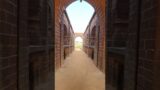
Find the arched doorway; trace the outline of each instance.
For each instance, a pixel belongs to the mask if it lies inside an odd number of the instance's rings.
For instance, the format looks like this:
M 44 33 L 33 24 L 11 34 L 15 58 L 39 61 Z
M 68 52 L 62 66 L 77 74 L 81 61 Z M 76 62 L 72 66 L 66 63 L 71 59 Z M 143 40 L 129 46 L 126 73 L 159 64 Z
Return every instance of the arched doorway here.
M 83 36 L 83 40 L 85 44 L 83 44 L 83 50 L 84 48 L 87 52 L 85 55 L 85 57 L 88 59 L 82 59 L 78 61 L 80 61 L 85 60 L 83 61 L 91 60 L 88 62 L 91 62 L 93 66 L 95 66 L 95 68 L 100 68 L 96 70 L 106 71 L 105 70 L 105 35 L 105 15 L 104 11 L 102 14 L 102 11 L 105 10 L 103 6 L 104 6 L 105 6 L 105 1 L 103 4 L 98 2 L 101 5 L 97 6 L 96 4 L 98 3 L 93 3 L 97 1 L 92 0 L 94 1 L 82 1 L 83 4 L 84 2 L 90 5 L 95 11 L 92 16 L 85 28 L 84 31 Z M 55 15 L 60 17 L 56 17 L 55 24 L 58 23 L 56 22 L 62 23 L 66 22 L 66 19 L 62 18 L 65 17 L 62 15 L 66 12 L 66 8 L 72 3 L 72 4 L 76 3 L 76 2 L 69 0 L 65 2 L 64 2 L 60 0 L 58 1 L 57 1 L 55 5 L 59 5 L 59 7 L 55 13 L 56 13 Z M 56 40 L 55 47 L 56 45 L 55 56 L 56 56 L 55 59 L 56 62 L 59 62 L 59 50 L 61 47 L 62 46 L 58 46 L 59 41 L 60 43 L 59 35 L 62 35 L 61 32 L 57 31 L 59 30 L 58 24 L 55 28 L 56 28 L 55 32 L 56 30 L 55 36 Z M 96 63 L 93 63 L 92 59 L 96 58 L 94 57 L 95 52 L 91 50 L 95 50 L 90 48 L 95 45 L 95 43 L 99 45 L 96 46 L 101 46 L 96 48 L 97 50 L 97 62 L 100 62 L 99 65 L 94 65 Z M 75 54 L 73 54 L 74 60 L 70 58 L 70 57 L 66 59 L 64 63 L 69 59 L 73 60 L 73 62 L 78 59 L 80 57 Z M 95 39 L 95 36 L 102 36 L 98 38 L 96 38 L 99 40 L 99 44 L 98 42 L 90 43 L 93 42 L 93 38 Z M 103 79 L 102 86 L 103 88 L 104 84 L 105 79 L 103 76 L 102 80 Z M 68 63 L 71 64 L 74 66 L 83 67 L 83 65 L 81 66 L 75 65 L 70 62 Z M 86 54 L 87 54 L 89 54 L 92 53 L 91 57 L 90 59 Z M 60 68 L 64 68 L 66 64 L 62 67 L 59 64 L 58 69 L 60 66 Z M 79 11 L 81 15 L 85 14 L 83 13 L 80 11 Z M 72 25 L 72 30 L 76 29 L 73 26 Z M 76 70 L 78 74 L 80 71 L 80 70 Z M 62 88 L 61 87 L 63 86 L 59 86 L 58 84 L 58 87 Z M 101 32 L 99 33 L 95 32 L 97 31 Z M 81 70 L 84 71 L 88 69 L 86 69 Z M 72 23 L 70 20 L 70 24 Z M 89 64 L 87 67 L 90 66 Z M 66 26 L 68 26 L 67 23 Z M 85 62 L 84 65 L 86 65 Z M 79 26 L 81 25 L 80 23 Z M 97 66 L 102 66 L 100 67 Z M 99 10 L 98 8 L 99 6 Z M 101 8 L 103 7 L 103 9 Z M 86 9 L 85 7 L 84 9 Z M 79 21 L 78 19 L 77 21 Z M 96 39 L 95 41 L 97 41 Z M 89 71 L 88 73 L 90 73 Z M 81 78 L 80 76 L 79 78 Z M 55 85 L 57 86 L 57 84 Z M 74 33 L 75 35 L 75 32 Z M 104 73 L 103 74 L 104 76 Z M 80 75 L 81 77 L 81 74 Z
M 83 47 L 83 41 L 82 37 L 76 37 L 75 40 L 75 49 L 82 49 Z
M 82 3 L 85 2 L 91 5 L 95 10 L 95 13 L 98 15 L 96 15 L 98 19 L 97 24 L 98 22 L 100 27 L 99 30 L 100 32 L 98 33 L 102 35 L 98 35 L 101 36 L 99 40 L 100 40 L 99 43 L 98 47 L 99 53 L 98 51 L 97 61 L 102 62 L 104 63 L 99 63 L 102 65 L 100 65 L 101 67 L 100 68 L 104 73 L 105 69 L 105 50 L 106 52 L 105 47 L 105 35 L 106 37 L 105 32 L 105 4 L 106 6 L 105 0 L 103 0 L 99 2 L 98 2 L 95 0 L 88 0 L 86 1 L 82 1 Z M 77 1 L 72 0 L 68 0 L 65 2 L 64 2 L 60 0 L 55 0 L 55 7 L 59 7 L 60 8 L 55 8 L 55 14 L 56 16 L 60 16 L 61 17 L 56 17 L 55 20 L 55 25 L 57 22 L 61 22 L 62 15 L 68 6 L 76 2 Z M 57 33 L 59 32 L 55 33 L 55 40 L 57 40 L 55 44 L 57 44 L 55 49 L 55 62 L 59 62 L 58 60 L 61 58 L 58 56 L 59 54 L 59 50 L 61 46 L 58 46 L 59 40 L 60 42 L 59 37 L 59 33 Z M 59 27 L 58 26 L 54 27 L 58 30 Z M 60 67 L 60 65 L 56 65 L 56 67 Z

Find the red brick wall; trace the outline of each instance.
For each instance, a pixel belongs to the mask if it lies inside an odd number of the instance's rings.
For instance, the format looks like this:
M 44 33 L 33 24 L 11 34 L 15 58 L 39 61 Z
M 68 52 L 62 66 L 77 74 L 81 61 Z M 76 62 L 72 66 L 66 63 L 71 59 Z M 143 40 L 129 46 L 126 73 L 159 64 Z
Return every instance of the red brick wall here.
M 93 15 L 89 24 L 86 29 L 86 30 L 83 35 L 84 36 L 83 41 L 84 41 L 83 44 L 83 49 L 93 61 L 97 67 L 102 70 L 103 69 L 99 67 L 102 66 L 102 60 L 100 60 L 98 61 L 99 58 L 98 55 L 100 53 L 98 49 L 99 43 L 97 43 L 101 41 L 101 38 L 97 37 L 100 35 L 98 35 L 100 31 L 99 27 L 100 25 L 99 26 L 99 21 L 97 15 L 97 13 L 93 13 L 95 14 Z
M 98 1 L 96 0 L 88 0 L 88 1 L 95 9 L 99 18 L 100 29 L 101 35 L 102 36 L 99 43 L 99 51 L 98 56 L 99 54 L 98 58 L 99 56 L 98 60 L 104 62 L 99 66 L 103 66 L 101 68 L 102 71 L 105 71 L 105 3 L 106 5 L 105 0 Z M 56 25 L 55 30 L 55 37 L 56 43 L 55 41 L 56 47 L 55 45 L 56 49 L 55 52 L 56 58 L 55 56 L 56 64 L 56 68 L 60 67 L 60 55 L 61 57 L 60 51 L 60 47 L 62 46 L 59 46 L 60 42 L 60 31 L 59 31 L 60 29 L 59 24 L 61 20 L 61 16 L 63 12 L 64 9 L 70 4 L 72 4 L 70 3 L 74 1 L 72 0 L 66 0 L 62 2 L 59 0 L 55 0 L 55 27 Z
M 61 24 L 61 31 L 60 29 L 61 33 L 61 65 L 62 65 L 64 61 L 69 55 L 73 50 L 72 51 L 72 47 L 74 47 L 74 32 L 70 23 L 69 17 L 68 16 L 66 12 L 67 11 L 64 11 L 63 16 L 63 18 Z
M 68 51 L 73 51 L 74 43 L 73 44 L 74 38 L 74 33 L 71 25 L 67 14 L 65 10 L 63 11 L 64 10 L 60 11 L 59 12 L 59 18 L 57 18 L 57 16 L 55 16 L 55 57 L 56 55 L 55 60 L 55 70 L 57 70 L 63 63 L 66 56 L 64 56 L 64 54 L 66 51 L 68 56 L 70 52 L 64 50 L 67 50 L 64 48 L 68 48 L 70 50 Z M 56 10 L 58 8 L 55 8 L 55 12 Z M 59 8 L 61 8 L 60 5 Z M 58 14 L 54 14 L 56 15 Z

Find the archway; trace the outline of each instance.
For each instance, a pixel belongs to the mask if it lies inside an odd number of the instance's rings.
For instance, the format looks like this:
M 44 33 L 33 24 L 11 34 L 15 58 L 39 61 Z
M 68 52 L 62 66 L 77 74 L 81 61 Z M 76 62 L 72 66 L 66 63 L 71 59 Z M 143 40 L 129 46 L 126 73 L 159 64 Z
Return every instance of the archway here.
M 94 7 L 92 5 L 85 1 L 81 2 L 77 1 L 74 2 L 65 9 L 61 15 L 60 13 L 60 21 L 59 21 L 61 25 L 60 26 L 60 34 L 61 38 L 60 42 L 61 44 L 60 49 L 61 49 L 60 51 L 61 55 L 60 60 L 61 60 L 60 64 L 63 64 L 63 60 L 68 56 L 69 56 L 70 52 L 72 52 L 72 48 L 71 50 L 70 46 L 74 46 L 70 44 L 70 37 L 71 39 L 73 35 L 71 33 L 75 32 L 74 33 L 74 38 L 72 39 L 74 39 L 78 36 L 82 37 L 83 39 L 83 35 L 84 31 L 85 33 L 87 32 L 90 36 L 91 37 L 90 32 L 91 32 L 89 28 L 91 28 L 93 27 L 92 24 L 97 25 L 99 24 L 99 21 L 97 13 L 95 11 Z M 92 53 L 93 54 L 91 48 L 92 47 L 84 47 L 87 48 L 89 51 L 89 53 L 87 53 L 88 55 Z M 92 46 L 88 43 L 86 43 L 87 46 Z M 91 41 L 91 40 L 88 40 L 90 41 Z M 95 55 L 91 55 L 93 56 Z M 89 38 L 90 39 L 92 38 Z
M 55 17 L 56 15 L 55 22 L 56 25 L 55 30 L 55 41 L 56 39 L 55 46 L 55 58 L 56 68 L 72 67 L 73 66 L 73 69 L 76 69 L 78 67 L 83 67 L 85 68 L 82 68 L 82 71 L 87 72 L 90 74 L 94 73 L 94 70 L 91 72 L 86 71 L 89 65 L 85 64 L 87 61 L 92 63 L 93 67 L 98 68 L 97 70 L 104 72 L 105 72 L 105 33 L 105 0 L 98 2 L 96 0 L 92 0 L 82 1 L 83 4 L 84 2 L 90 4 L 95 11 L 92 16 L 91 19 L 86 26 L 82 38 L 83 36 L 83 49 L 86 53 L 86 54 L 81 51 L 76 53 L 76 52 L 68 56 L 70 57 L 66 58 L 65 62 L 61 62 L 61 64 L 59 64 L 59 61 L 63 61 L 61 57 L 63 57 L 63 53 L 60 52 L 58 52 L 63 50 L 61 45 L 60 47 L 59 44 L 60 42 L 61 44 L 61 38 L 58 38 L 62 36 L 63 29 L 59 31 L 59 25 L 56 24 L 59 23 L 63 24 L 67 22 L 69 23 L 65 25 L 68 27 L 69 26 L 68 30 L 71 30 L 71 32 L 75 29 L 71 24 L 72 22 L 63 17 L 66 15 L 68 18 L 68 14 L 66 14 L 66 8 L 72 4 L 76 3 L 76 1 L 72 0 L 65 0 L 67 1 L 60 0 L 56 0 L 55 3 Z M 95 43 L 97 43 L 97 51 L 96 55 L 94 55 L 95 53 L 96 52 L 92 52 L 92 46 L 90 42 L 91 41 L 91 37 L 93 37 L 96 36 L 98 37 Z M 105 77 L 103 72 L 102 75 L 102 82 L 100 81 L 94 82 L 97 83 L 101 83 L 103 89 L 105 87 L 104 83 L 105 81 Z M 69 71 L 73 72 L 71 73 L 75 73 L 77 71 L 79 77 L 77 78 L 80 78 L 87 77 L 80 74 L 81 68 L 78 69 L 80 70 L 77 70 L 74 72 L 74 70 L 70 70 Z M 99 31 L 91 34 L 91 29 L 93 29 L 94 27 L 95 31 Z M 63 88 L 63 86 L 60 86 L 56 84 L 57 88 Z M 96 58 L 93 56 L 98 56 L 96 57 L 97 61 L 93 60 L 93 57 Z M 74 64 L 79 63 L 83 63 L 83 65 L 79 64 L 78 65 L 74 65 Z M 92 54 L 92 58 L 88 57 L 91 53 Z M 86 58 L 84 59 L 78 60 L 82 57 Z M 73 40 L 75 37 L 75 31 L 74 33 L 73 31 L 74 35 Z M 67 87 L 68 85 L 70 83 L 67 83 Z M 85 81 L 89 81 L 91 80 L 87 80 Z M 71 85 L 71 87 L 73 86 L 75 85 Z M 68 60 L 69 58 L 70 60 L 70 61 Z M 85 13 L 80 13 L 83 14 Z M 80 56 L 83 55 L 85 56 Z M 77 60 L 79 61 L 74 61 Z M 70 66 L 65 66 L 68 65 Z M 85 65 L 87 66 L 82 66 Z M 96 79 L 99 80 L 101 79 Z M 84 9 L 86 9 L 85 7 Z M 72 37 L 71 35 L 70 37 Z M 79 85 L 81 85 L 80 83 Z M 79 25 L 80 27 L 80 24 Z M 69 63 L 66 63 L 67 62 Z M 64 63 L 66 64 L 63 64 Z M 64 77 L 65 79 L 65 76 Z M 75 79 L 76 81 L 76 78 Z
M 92 5 L 85 1 L 82 2 L 76 1 L 74 2 L 68 6 L 66 7 L 66 11 L 68 15 L 70 21 L 74 31 L 74 33 L 78 34 L 83 33 L 84 33 L 88 24 L 92 18 L 93 15 L 95 11 L 94 7 Z
M 82 49 L 83 47 L 83 41 L 82 37 L 76 37 L 75 40 L 75 49 Z
M 92 5 L 95 10 L 96 13 L 98 18 L 99 22 L 96 23 L 99 23 L 100 28 L 99 31 L 100 31 L 99 33 L 100 39 L 98 47 L 99 53 L 98 51 L 98 56 L 97 58 L 99 62 L 103 62 L 104 63 L 99 63 L 101 67 L 98 68 L 104 72 L 105 72 L 105 50 L 106 52 L 105 48 L 106 50 L 105 45 L 105 35 L 106 37 L 105 32 L 105 10 L 106 0 L 102 0 L 97 2 L 97 0 L 88 0 L 85 2 L 87 2 Z M 66 1 L 60 0 L 55 0 L 55 16 L 56 16 L 55 20 L 55 24 L 57 24 L 59 22 L 61 22 L 61 18 L 62 18 L 64 12 L 69 5 L 75 2 L 75 0 L 64 0 Z M 61 46 L 58 46 L 58 43 L 60 43 L 60 41 L 58 29 L 59 29 L 58 25 L 54 28 L 57 30 L 54 30 L 58 32 L 55 33 L 55 41 L 56 39 L 55 45 L 56 43 L 55 47 L 56 45 L 55 50 L 55 62 L 57 62 L 58 63 L 60 59 L 60 55 L 59 57 L 60 53 L 59 50 Z M 58 68 L 61 66 L 57 64 L 55 66 Z M 82 2 L 84 2 L 83 0 Z

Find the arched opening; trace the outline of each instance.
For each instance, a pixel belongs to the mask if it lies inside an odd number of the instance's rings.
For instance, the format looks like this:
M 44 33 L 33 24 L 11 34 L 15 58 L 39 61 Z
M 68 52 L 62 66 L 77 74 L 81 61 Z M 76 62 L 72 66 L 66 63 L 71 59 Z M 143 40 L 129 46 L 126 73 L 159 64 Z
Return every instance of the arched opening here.
M 105 36 L 106 38 L 105 31 L 105 17 L 106 19 L 105 12 L 105 4 L 106 6 L 105 0 L 98 2 L 95 0 L 86 0 L 88 1 L 82 0 L 81 2 L 78 0 L 79 1 L 73 0 L 69 0 L 65 2 L 60 1 L 56 0 L 55 5 L 55 7 L 59 7 L 60 8 L 55 8 L 55 14 L 57 18 L 55 18 L 55 24 L 57 25 L 58 22 L 62 23 L 66 21 L 66 20 L 63 19 L 64 13 L 68 13 L 66 14 L 69 20 L 71 26 L 74 31 L 74 33 L 79 32 L 80 32 L 84 33 L 83 38 L 84 41 L 83 46 L 83 52 L 84 50 L 86 54 L 89 55 L 91 51 L 90 48 L 91 46 L 89 45 L 90 37 L 90 35 L 88 31 L 90 31 L 90 29 L 95 25 L 91 25 L 94 23 L 96 26 L 97 31 L 99 31 L 100 32 L 96 32 L 96 36 L 100 36 L 101 37 L 97 40 L 96 41 L 97 50 L 96 54 L 97 54 L 95 58 L 98 61 L 94 64 L 98 64 L 98 63 L 103 67 L 98 67 L 101 71 L 105 72 L 105 63 L 106 59 L 105 50 L 106 52 L 105 45 Z M 55 44 L 56 48 L 55 49 L 55 55 L 58 57 L 55 57 L 55 62 L 59 63 L 59 59 L 60 61 L 62 56 L 63 57 L 62 53 L 61 55 L 58 49 L 62 47 L 57 44 L 61 42 L 59 36 L 59 32 L 58 32 L 56 33 L 55 34 L 55 40 L 57 40 Z M 87 17 L 87 19 L 85 19 L 88 23 L 84 25 L 86 22 L 82 21 Z M 72 19 L 79 23 L 77 24 L 72 22 L 74 21 L 70 20 Z M 61 65 L 57 65 L 56 63 L 56 67 L 58 68 L 62 66 Z M 71 13 L 68 12 L 71 12 L 67 9 L 71 8 L 72 6 Z M 88 15 L 85 14 L 90 14 L 91 17 L 88 18 Z M 54 27 L 58 30 L 59 28 L 58 26 Z M 73 15 L 71 19 L 70 16 L 70 15 Z M 81 28 L 77 28 L 74 27 L 76 26 Z M 82 25 L 86 26 L 84 27 L 80 26 Z M 100 26 L 99 30 L 98 30 L 98 26 Z M 86 38 L 87 33 L 89 36 L 87 37 Z M 73 46 L 72 49 L 71 51 L 73 51 Z M 72 39 L 73 42 L 72 43 L 75 41 Z M 81 16 L 83 18 L 80 18 Z M 75 26 L 74 26 L 73 24 L 75 24 Z M 60 54 L 61 56 L 61 57 L 59 56 Z M 74 17 L 75 19 L 72 18 Z M 99 63 L 102 62 L 104 63 Z M 78 17 L 79 15 L 80 17 Z M 72 37 L 74 37 L 73 35 Z M 89 7 L 86 7 L 87 6 Z M 102 35 L 99 35 L 100 34 Z
M 55 29 L 59 30 L 58 22 L 63 22 L 62 18 L 64 13 L 67 12 L 69 19 L 73 28 L 74 31 L 75 29 L 73 25 L 68 12 L 68 8 L 73 6 L 74 11 L 77 7 L 80 7 L 76 10 L 77 12 L 77 13 L 73 12 L 72 14 L 78 14 L 73 16 L 76 18 L 79 18 L 80 20 L 77 20 L 77 22 L 81 22 L 79 21 L 81 20 L 78 16 L 78 15 L 85 17 L 85 14 L 87 13 L 91 14 L 91 15 L 91 17 L 88 21 L 90 24 L 92 19 L 96 17 L 98 19 L 94 21 L 94 20 L 91 22 L 95 22 L 97 26 L 99 24 L 100 28 L 99 32 L 102 34 L 100 36 L 98 32 L 99 38 L 99 44 L 97 50 L 98 50 L 97 52 L 101 53 L 101 55 L 97 55 L 97 63 L 100 62 L 104 62 L 102 63 L 98 63 L 101 64 L 102 68 L 98 68 L 102 71 L 105 72 L 105 61 L 106 57 L 105 52 L 106 54 L 105 41 L 106 36 L 105 33 L 105 21 L 106 15 L 105 17 L 106 0 L 102 0 L 98 2 L 96 1 L 98 0 L 69 0 L 65 1 L 61 0 L 55 0 L 55 17 Z M 55 56 L 58 56 L 56 57 L 55 58 L 55 62 L 59 63 L 59 60 L 61 60 L 61 55 L 59 49 L 62 47 L 57 44 L 61 42 L 59 38 L 61 32 L 58 32 L 58 30 L 55 34 L 55 38 L 56 42 L 55 49 Z M 86 52 L 90 52 L 90 46 L 88 45 L 83 45 L 83 49 Z M 78 30 L 82 30 L 85 33 L 84 31 L 86 31 L 86 27 L 92 28 L 90 27 L 93 27 L 87 24 L 85 28 L 81 28 Z M 83 7 L 84 4 L 89 5 L 89 6 L 92 10 L 92 12 L 90 13 L 90 10 L 86 10 L 89 8 Z M 87 12 L 84 12 L 84 13 L 78 9 L 82 8 Z M 56 65 L 58 69 L 59 67 L 60 69 L 61 65 Z M 85 43 L 90 43 L 85 40 L 84 39 Z M 74 6 L 75 3 L 80 4 Z M 83 24 L 81 24 L 77 24 L 77 26 L 79 26 Z M 95 28 L 98 29 L 97 27 Z M 87 54 L 89 53 L 85 53 Z M 74 40 L 73 41 L 74 43 Z
M 77 47 L 80 45 L 77 46 L 77 44 L 79 42 L 75 42 L 72 38 L 72 41 L 71 39 L 73 36 L 73 32 L 76 36 L 76 33 L 81 33 L 81 34 L 85 33 L 89 35 L 89 42 L 84 45 L 84 44 L 80 42 L 79 44 L 80 44 L 81 48 L 82 50 L 82 46 L 81 44 L 83 44 L 83 47 L 87 48 L 88 52 L 89 53 L 85 53 L 88 54 L 93 60 L 94 58 L 94 52 L 92 51 L 95 51 L 91 49 L 92 46 L 90 45 L 90 41 L 94 41 L 90 38 L 93 36 L 91 36 L 89 28 L 90 28 L 94 27 L 90 24 L 94 23 L 92 24 L 97 24 L 98 21 L 97 16 L 95 10 L 92 5 L 85 1 L 82 2 L 76 1 L 67 6 L 63 13 L 62 12 L 61 19 L 60 23 L 65 25 L 66 26 L 61 26 L 60 29 L 62 34 L 61 37 L 62 38 L 61 41 L 62 43 L 60 44 L 64 46 L 61 46 L 61 62 L 63 65 L 63 60 L 66 59 L 67 55 L 68 57 L 71 52 L 72 52 L 74 47 L 73 46 Z M 90 47 L 85 47 L 86 45 Z M 94 35 L 96 33 L 95 31 Z M 76 44 L 76 45 L 74 45 L 72 44 Z M 81 36 L 83 36 L 82 34 Z
M 57 83 L 59 84 L 58 89 L 56 84 L 56 90 L 100 90 L 105 90 L 104 85 L 104 72 L 107 71 L 107 86 L 106 90 L 160 90 L 160 73 L 159 71 L 160 67 L 159 63 L 160 57 L 160 21 L 158 16 L 160 16 L 160 0 L 0 0 L 0 90 L 54 90 L 53 80 L 55 76 L 59 75 L 61 77 L 54 79 L 63 81 Z M 83 4 L 87 2 L 94 6 L 95 12 L 85 28 L 75 29 L 70 22 L 66 12 L 66 8 L 69 4 L 73 5 L 76 1 L 80 1 L 81 7 L 82 9 Z M 83 39 L 83 48 L 84 54 L 81 49 L 77 52 L 73 52 L 75 39 L 78 35 Z M 72 30 L 84 30 L 83 35 L 77 34 Z M 75 13 L 86 18 L 86 14 L 77 9 L 77 10 L 81 14 Z M 55 75 L 54 76 L 54 69 L 61 72 Z M 81 18 L 76 16 L 77 22 L 80 22 Z M 80 27 L 85 21 L 76 25 Z M 108 65 L 105 71 L 105 63 Z M 108 23 L 104 23 L 106 19 Z M 109 44 L 107 48 L 106 42 Z M 65 66 L 69 64 L 70 66 Z M 99 86 L 102 88 L 97 88 Z
M 95 36 L 99 34 L 98 33 L 96 29 L 97 29 L 96 26 L 98 26 L 98 22 L 99 22 L 97 15 L 93 6 L 88 3 L 89 2 L 83 1 L 84 2 L 75 1 L 66 8 L 66 11 L 68 15 L 70 21 L 74 31 L 74 33 L 82 33 L 84 34 L 84 38 L 83 37 L 84 41 L 83 46 L 84 49 L 83 49 L 86 53 L 91 59 L 95 59 L 98 53 L 96 53 L 95 50 L 98 52 L 98 48 L 94 46 L 95 43 L 97 42 L 94 42 L 99 40 L 95 40 L 97 36 Z M 85 37 L 87 35 L 89 36 Z M 76 44 L 75 46 L 77 46 Z
M 82 49 L 83 47 L 83 41 L 82 37 L 76 37 L 75 40 L 75 49 Z
M 76 1 L 72 3 L 66 8 L 66 11 L 67 13 L 72 26 L 75 33 L 79 32 L 84 33 L 88 24 L 90 21 L 95 11 L 92 5 L 85 1 L 82 2 Z
M 98 45 L 104 47 L 105 41 L 104 36 L 106 35 L 102 36 L 105 29 L 104 21 L 101 21 L 99 17 L 103 17 L 103 13 L 97 13 L 101 11 L 99 11 L 95 9 L 97 7 L 93 7 L 93 2 L 87 1 L 78 2 L 80 1 L 75 1 L 73 2 L 72 1 L 65 3 L 65 2 L 60 4 L 65 6 L 63 8 L 62 6 L 62 11 L 58 12 L 57 15 L 60 14 L 60 17 L 56 20 L 59 22 L 66 25 L 68 31 L 67 32 L 67 37 L 63 38 L 64 40 L 68 37 L 72 39 L 72 40 L 67 42 L 69 43 L 67 48 L 72 52 L 68 55 L 66 55 L 66 53 L 61 53 L 61 57 L 64 57 L 65 60 L 61 62 L 62 68 L 60 65 L 60 70 L 56 72 L 56 80 L 57 80 L 55 84 L 56 88 L 56 90 L 63 90 L 60 88 L 68 89 L 64 86 L 75 88 L 74 85 L 67 85 L 71 83 L 66 83 L 64 79 L 64 81 L 63 80 L 58 78 L 67 78 L 63 75 L 65 75 L 65 73 L 70 73 L 76 76 L 72 78 L 73 82 L 81 81 L 80 77 L 81 78 L 85 78 L 87 76 L 83 75 L 83 71 L 84 72 L 91 75 L 91 74 L 99 72 L 101 73 L 100 75 L 93 77 L 97 81 L 95 82 L 91 82 L 90 83 L 91 79 L 85 81 L 90 84 L 94 83 L 97 83 L 101 85 L 97 86 L 102 89 L 103 88 L 104 90 L 105 86 L 105 76 L 103 72 L 105 67 L 104 63 L 105 59 L 104 54 L 104 49 L 99 49 Z M 65 34 L 62 35 L 64 27 L 63 28 L 60 33 L 57 34 L 57 37 L 60 35 L 65 37 Z M 104 62 L 99 64 L 103 65 L 103 69 L 98 67 L 98 62 Z M 58 43 L 56 46 L 65 52 L 64 47 L 60 46 L 58 47 Z M 82 83 L 80 83 L 78 88 L 81 89 L 83 88 Z M 72 49 L 70 49 L 71 44 L 74 45 L 75 50 L 73 52 L 73 46 L 72 47 Z M 65 82 L 66 85 L 57 83 L 57 82 Z M 101 32 L 102 33 L 100 39 L 99 38 L 99 32 Z M 93 68 L 90 68 L 90 66 L 93 66 Z M 98 76 L 102 78 L 100 80 Z M 96 88 L 94 84 L 93 85 L 93 87 Z M 58 41 L 59 38 L 57 38 L 57 43 Z M 103 28 L 98 28 L 101 26 Z M 67 70 L 65 71 L 63 73 L 63 70 Z M 55 51 L 58 52 L 58 49 Z M 67 77 L 70 78 L 70 75 Z M 94 70 L 90 70 L 92 69 L 96 69 Z M 58 29 L 59 27 L 55 28 Z M 75 75 L 73 74 L 76 73 Z

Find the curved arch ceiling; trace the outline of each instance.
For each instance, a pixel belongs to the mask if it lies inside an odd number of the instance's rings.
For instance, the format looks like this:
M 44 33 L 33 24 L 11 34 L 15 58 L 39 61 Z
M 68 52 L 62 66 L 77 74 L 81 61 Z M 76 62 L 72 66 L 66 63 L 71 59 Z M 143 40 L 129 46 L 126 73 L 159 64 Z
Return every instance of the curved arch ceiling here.
M 67 7 L 66 10 L 67 13 L 73 28 L 74 32 L 83 33 L 85 30 L 91 19 L 91 18 L 93 15 L 95 11 L 94 9 L 88 2 L 84 1 L 80 2 L 81 1 L 76 1 L 74 2 Z

